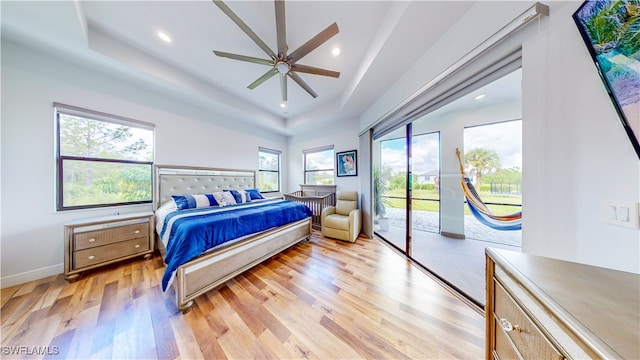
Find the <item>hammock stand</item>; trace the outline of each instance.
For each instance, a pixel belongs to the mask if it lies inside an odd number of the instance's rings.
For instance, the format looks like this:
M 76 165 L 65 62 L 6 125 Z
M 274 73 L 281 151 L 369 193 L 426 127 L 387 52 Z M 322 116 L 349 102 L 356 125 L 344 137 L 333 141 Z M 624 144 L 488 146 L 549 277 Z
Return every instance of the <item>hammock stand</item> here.
M 467 200 L 467 206 L 476 219 L 483 224 L 496 230 L 521 230 L 522 226 L 522 212 L 518 212 L 510 215 L 494 215 L 491 211 L 482 201 L 475 188 L 468 177 L 465 176 L 464 168 L 462 164 L 461 157 L 459 149 L 456 149 L 456 154 L 458 159 L 461 176 L 461 186 Z

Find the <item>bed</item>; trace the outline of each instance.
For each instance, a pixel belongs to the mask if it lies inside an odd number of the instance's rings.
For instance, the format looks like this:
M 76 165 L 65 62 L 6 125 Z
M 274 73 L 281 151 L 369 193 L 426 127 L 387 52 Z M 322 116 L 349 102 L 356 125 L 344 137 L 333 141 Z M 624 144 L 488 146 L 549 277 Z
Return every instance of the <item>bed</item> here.
M 163 291 L 174 286 L 176 297 L 176 305 L 183 313 L 189 311 L 195 298 L 299 242 L 310 238 L 312 227 L 311 211 L 304 205 L 279 198 L 251 199 L 249 189 L 256 189 L 256 171 L 197 167 L 155 165 L 154 208 L 156 212 L 156 244 L 167 266 L 162 281 Z M 216 206 L 202 205 L 202 200 L 222 204 L 231 197 L 239 203 L 226 206 Z M 206 200 L 201 194 L 208 194 Z M 183 202 L 186 197 L 189 201 Z

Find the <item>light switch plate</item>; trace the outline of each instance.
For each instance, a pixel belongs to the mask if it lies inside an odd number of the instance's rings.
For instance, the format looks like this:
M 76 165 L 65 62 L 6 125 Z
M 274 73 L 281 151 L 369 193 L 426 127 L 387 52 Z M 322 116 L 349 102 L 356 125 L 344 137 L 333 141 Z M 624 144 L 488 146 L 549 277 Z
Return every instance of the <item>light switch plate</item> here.
M 640 229 L 640 203 L 614 202 L 606 202 L 605 204 L 604 213 L 605 221 L 610 224 L 619 226 L 628 227 L 634 229 Z

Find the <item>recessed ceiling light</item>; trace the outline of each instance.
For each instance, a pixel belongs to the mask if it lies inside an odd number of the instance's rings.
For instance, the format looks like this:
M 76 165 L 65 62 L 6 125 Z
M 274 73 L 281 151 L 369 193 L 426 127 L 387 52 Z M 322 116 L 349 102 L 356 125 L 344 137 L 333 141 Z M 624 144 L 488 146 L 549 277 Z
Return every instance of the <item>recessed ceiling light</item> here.
M 483 99 L 486 95 L 485 94 L 481 94 L 479 95 L 474 98 L 475 100 L 479 100 Z
M 281 108 L 286 108 L 286 103 L 285 102 L 281 102 L 280 105 Z
M 162 32 L 158 32 L 157 34 L 160 39 L 168 43 L 171 43 L 172 41 L 172 40 L 166 33 Z
M 333 47 L 332 54 L 334 56 L 336 56 L 340 55 L 341 51 L 340 48 L 336 47 L 334 49 Z

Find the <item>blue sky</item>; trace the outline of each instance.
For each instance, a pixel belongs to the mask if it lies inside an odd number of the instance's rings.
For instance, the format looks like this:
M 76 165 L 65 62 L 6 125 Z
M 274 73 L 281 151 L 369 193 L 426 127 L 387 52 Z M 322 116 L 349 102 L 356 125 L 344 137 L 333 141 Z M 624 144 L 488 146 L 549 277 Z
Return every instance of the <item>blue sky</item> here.
M 483 126 L 472 127 L 465 129 L 464 138 L 464 147 L 465 151 L 480 147 L 495 150 L 500 157 L 503 168 L 522 167 L 521 160 L 522 156 L 521 141 L 522 137 L 521 120 L 505 122 Z M 438 133 L 415 136 L 412 150 L 413 154 L 413 172 L 419 174 L 439 168 L 439 154 Z M 398 140 L 384 141 L 382 149 L 384 163 L 392 167 L 396 171 L 404 171 L 406 150 L 403 138 Z
M 464 144 L 465 152 L 475 148 L 483 148 L 495 150 L 498 154 L 502 164 L 502 168 L 510 168 L 517 167 L 522 169 L 522 120 L 511 121 L 493 124 L 485 126 L 479 126 L 465 129 L 464 135 L 465 139 Z

